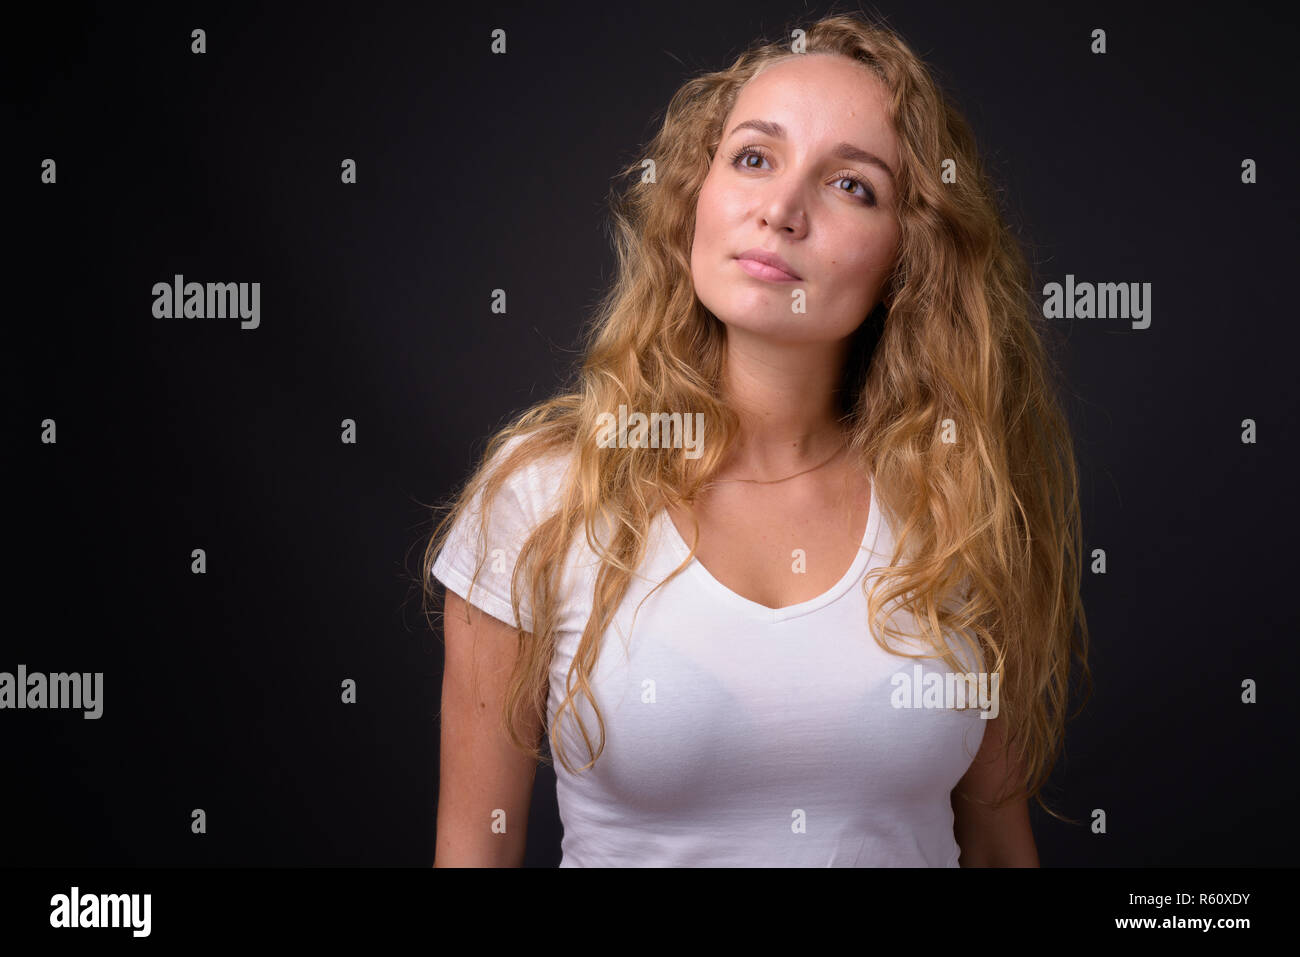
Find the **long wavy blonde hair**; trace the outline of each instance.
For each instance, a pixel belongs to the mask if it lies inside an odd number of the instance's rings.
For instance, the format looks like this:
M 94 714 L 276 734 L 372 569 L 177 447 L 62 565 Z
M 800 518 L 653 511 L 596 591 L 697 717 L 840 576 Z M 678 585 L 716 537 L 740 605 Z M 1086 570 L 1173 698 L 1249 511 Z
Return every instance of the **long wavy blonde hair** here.
M 877 622 L 886 605 L 908 610 L 929 652 L 904 657 L 940 658 L 955 672 L 965 672 L 947 636 L 980 653 L 999 677 L 1006 758 L 1013 753 L 1025 779 L 1010 782 L 998 805 L 1019 795 L 1034 797 L 1053 816 L 1041 793 L 1062 746 L 1073 657 L 1091 688 L 1087 627 L 1080 596 L 1080 532 L 1077 470 L 1067 421 L 1054 395 L 1054 373 L 1026 259 L 1002 218 L 968 123 L 944 97 L 925 65 L 891 28 L 837 13 L 807 27 L 805 51 L 849 56 L 873 71 L 888 87 L 890 120 L 901 145 L 897 185 L 901 237 L 896 268 L 879 305 L 854 334 L 838 396 L 852 456 L 873 477 L 876 496 L 898 531 L 891 563 L 866 575 L 872 637 L 888 652 L 893 626 Z M 760 69 L 798 53 L 776 41 L 753 46 L 726 69 L 689 79 L 672 97 L 659 130 L 641 154 L 654 160 L 657 181 L 645 181 L 640 159 L 625 166 L 610 199 L 618 273 L 584 331 L 582 359 L 560 393 L 517 416 L 491 438 L 478 466 L 429 536 L 421 578 L 427 610 L 435 596 L 431 569 L 455 521 L 481 496 L 483 527 L 505 478 L 542 455 L 560 454 L 571 463 L 554 511 L 523 541 L 511 577 L 511 604 L 518 622 L 521 589 L 528 589 L 534 631 L 521 630 L 502 716 L 511 742 L 541 762 L 548 759 L 521 729 L 545 723 L 562 561 L 580 528 L 600 559 L 593 606 L 568 672 L 565 695 L 549 731 L 552 751 L 573 774 L 558 728 L 566 709 L 576 718 L 593 766 L 605 746 L 605 724 L 589 684 L 604 634 L 645 555 L 648 529 L 660 508 L 691 505 L 722 464 L 738 433 L 738 417 L 719 394 L 727 330 L 696 298 L 689 264 L 697 199 L 737 93 Z M 603 448 L 601 414 L 631 409 L 703 411 L 711 438 L 698 458 L 687 458 L 683 448 Z M 590 701 L 600 729 L 595 747 L 575 703 L 579 692 Z M 959 175 L 941 183 L 943 163 L 951 158 Z M 599 526 L 612 530 L 608 543 L 600 541 Z

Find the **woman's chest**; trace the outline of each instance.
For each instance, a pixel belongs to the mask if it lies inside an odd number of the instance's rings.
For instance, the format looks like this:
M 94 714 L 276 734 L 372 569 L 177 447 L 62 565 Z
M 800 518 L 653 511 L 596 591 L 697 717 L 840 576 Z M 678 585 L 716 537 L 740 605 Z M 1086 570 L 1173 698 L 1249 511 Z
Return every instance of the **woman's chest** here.
M 642 603 L 634 621 L 630 608 L 604 636 L 589 687 L 602 712 L 599 720 L 583 695 L 572 704 L 592 736 L 603 723 L 606 747 L 588 781 L 608 800 L 632 802 L 644 810 L 680 808 L 705 799 L 732 805 L 764 799 L 795 802 L 852 793 L 863 803 L 946 795 L 978 749 L 983 722 L 971 711 L 905 707 L 897 691 L 900 673 L 912 680 L 913 668 L 939 672 L 943 665 L 890 655 L 873 640 L 866 626 L 866 600 L 854 589 L 817 612 L 779 623 L 765 623 L 716 606 L 692 579 L 674 581 Z M 562 642 L 551 675 L 551 716 L 563 698 L 576 635 Z M 589 757 L 571 711 L 560 723 L 564 745 L 581 765 Z
M 690 547 L 694 533 L 694 522 L 698 522 L 699 537 L 694 558 L 721 584 L 739 596 L 769 608 L 784 608 L 815 598 L 837 584 L 857 558 L 869 520 L 870 488 L 865 485 L 842 487 L 840 494 L 829 494 L 824 486 L 776 492 L 770 489 L 727 488 L 714 491 L 689 510 L 668 508 L 668 516 L 679 537 Z

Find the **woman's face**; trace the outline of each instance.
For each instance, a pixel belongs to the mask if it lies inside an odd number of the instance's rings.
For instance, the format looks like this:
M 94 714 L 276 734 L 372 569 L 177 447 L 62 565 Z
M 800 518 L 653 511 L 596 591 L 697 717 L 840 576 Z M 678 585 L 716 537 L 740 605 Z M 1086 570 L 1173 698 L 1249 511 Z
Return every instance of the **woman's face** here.
M 897 140 L 886 117 L 887 89 L 864 65 L 838 55 L 805 54 L 777 62 L 753 77 L 739 93 L 698 199 L 691 265 L 696 294 L 705 307 L 723 323 L 775 339 L 806 342 L 839 340 L 853 333 L 879 301 L 894 266 L 900 236 L 893 176 L 899 168 Z M 797 279 L 777 278 L 739 256 L 756 248 L 784 259 Z M 843 145 L 878 158 L 888 169 L 862 155 L 838 155 Z

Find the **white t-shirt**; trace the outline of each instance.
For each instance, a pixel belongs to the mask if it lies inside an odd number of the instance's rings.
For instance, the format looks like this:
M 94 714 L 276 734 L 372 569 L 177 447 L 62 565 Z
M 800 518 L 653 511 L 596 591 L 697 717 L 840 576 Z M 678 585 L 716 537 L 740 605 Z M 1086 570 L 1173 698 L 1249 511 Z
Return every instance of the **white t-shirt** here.
M 868 633 L 863 573 L 889 561 L 893 531 L 878 506 L 873 485 L 868 523 L 859 555 L 838 582 L 818 597 L 776 610 L 744 598 L 717 581 L 697 559 L 645 602 L 631 621 L 638 602 L 684 560 L 690 550 L 664 510 L 652 522 L 646 557 L 603 640 L 592 683 L 605 723 L 605 748 L 591 768 L 571 774 L 556 760 L 557 800 L 564 831 L 561 866 L 959 866 L 950 792 L 971 765 L 987 725 L 976 706 L 961 710 L 926 707 L 893 677 L 948 672 L 942 660 L 907 658 L 885 652 Z M 512 474 L 492 507 L 486 560 L 473 589 L 472 604 L 511 625 L 510 574 L 528 530 L 555 511 L 566 461 L 552 455 Z M 565 693 L 566 676 L 592 608 L 597 558 L 579 528 L 566 561 L 548 702 L 548 731 Z M 478 513 L 472 510 L 455 528 L 432 568 L 433 576 L 464 598 L 478 558 Z M 591 758 L 569 709 L 560 728 L 567 756 L 576 769 Z M 600 728 L 587 699 L 576 699 L 594 747 Z M 533 630 L 526 593 L 520 605 L 523 628 Z M 904 612 L 895 612 L 892 622 L 912 621 Z

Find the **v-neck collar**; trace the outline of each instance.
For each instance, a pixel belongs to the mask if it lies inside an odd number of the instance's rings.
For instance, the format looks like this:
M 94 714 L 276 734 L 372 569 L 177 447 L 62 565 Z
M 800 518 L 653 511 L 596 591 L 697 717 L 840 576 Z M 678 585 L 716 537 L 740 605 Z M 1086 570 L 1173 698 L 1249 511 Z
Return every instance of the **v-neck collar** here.
M 683 574 L 694 574 L 697 580 L 722 601 L 752 619 L 774 624 L 807 615 L 822 608 L 838 599 L 862 577 L 873 555 L 881 530 L 881 514 L 875 493 L 875 483 L 873 477 L 869 482 L 870 488 L 868 520 L 858 552 L 850 566 L 836 583 L 820 595 L 795 604 L 778 608 L 769 607 L 740 595 L 722 583 L 694 556 Z M 668 541 L 681 563 L 690 553 L 690 549 L 670 517 L 668 509 L 660 509 L 659 518 Z

